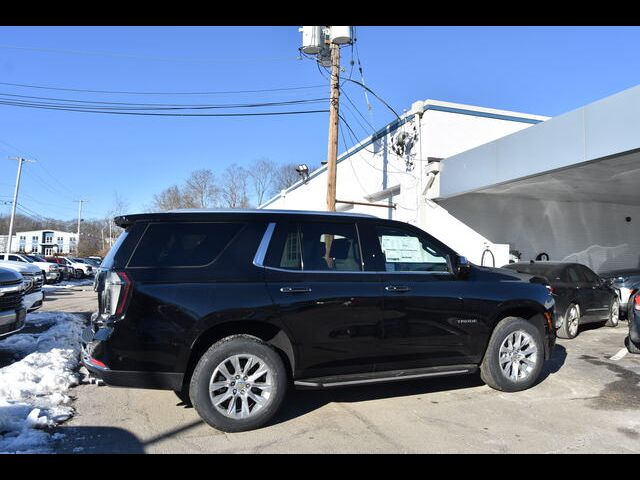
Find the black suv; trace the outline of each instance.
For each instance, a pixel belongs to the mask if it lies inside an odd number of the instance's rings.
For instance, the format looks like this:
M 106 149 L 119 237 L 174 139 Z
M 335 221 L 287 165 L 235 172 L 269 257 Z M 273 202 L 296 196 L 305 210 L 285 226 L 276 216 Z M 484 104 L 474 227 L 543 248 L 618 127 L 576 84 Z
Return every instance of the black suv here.
M 479 369 L 484 382 L 501 391 L 519 391 L 534 385 L 555 342 L 554 301 L 543 279 L 511 271 L 474 266 L 432 236 L 409 224 L 363 215 L 335 213 L 263 210 L 185 210 L 115 217 L 115 223 L 125 229 L 101 265 L 95 280 L 99 307 L 90 328 L 84 331 L 83 363 L 95 375 L 110 385 L 174 390 L 183 400 L 190 401 L 206 422 L 222 431 L 243 431 L 263 426 L 279 409 L 289 383 L 299 388 L 322 388 L 471 373 Z

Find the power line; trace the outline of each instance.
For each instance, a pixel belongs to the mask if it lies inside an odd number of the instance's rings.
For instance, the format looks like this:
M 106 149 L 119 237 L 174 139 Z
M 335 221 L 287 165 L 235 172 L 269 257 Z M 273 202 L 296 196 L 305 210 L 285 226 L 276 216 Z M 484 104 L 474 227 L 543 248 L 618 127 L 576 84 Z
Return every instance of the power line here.
M 314 85 L 291 87 L 284 87 L 268 89 L 235 90 L 223 91 L 175 92 L 159 92 L 127 91 L 106 90 L 86 89 L 57 87 L 29 84 L 1 82 L 0 85 L 13 86 L 36 89 L 88 93 L 112 94 L 135 95 L 215 95 L 236 94 L 259 93 L 302 90 L 309 89 L 325 88 L 325 85 Z
M 238 117 L 261 116 L 268 116 L 291 115 L 319 113 L 325 113 L 329 111 L 328 109 L 295 111 L 269 112 L 233 113 L 177 113 L 126 111 L 96 110 L 90 109 L 47 106 L 14 102 L 0 101 L 0 105 L 50 110 L 67 111 L 85 113 L 96 113 L 118 115 L 151 116 L 184 117 Z
M 117 109 L 146 110 L 144 109 L 161 110 L 217 109 L 234 108 L 256 108 L 268 106 L 281 106 L 316 103 L 327 101 L 326 97 L 322 98 L 302 99 L 280 101 L 272 102 L 250 103 L 204 104 L 182 104 L 160 103 L 107 102 L 103 101 L 70 99 L 63 98 L 32 96 L 4 93 L 0 92 L 0 100 L 19 103 L 76 108 Z M 46 100 L 50 102 L 69 102 L 67 103 L 57 103 L 31 102 L 24 100 L 15 100 L 11 98 L 1 98 L 6 97 L 22 98 L 40 100 Z

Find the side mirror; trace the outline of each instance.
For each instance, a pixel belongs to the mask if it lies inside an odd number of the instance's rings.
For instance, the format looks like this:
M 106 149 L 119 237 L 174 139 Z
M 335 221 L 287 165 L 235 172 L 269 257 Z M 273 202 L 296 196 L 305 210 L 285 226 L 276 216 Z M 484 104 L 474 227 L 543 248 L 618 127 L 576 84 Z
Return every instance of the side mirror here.
M 459 278 L 466 278 L 469 274 L 471 269 L 471 265 L 467 258 L 463 256 L 459 256 L 458 259 L 456 273 Z

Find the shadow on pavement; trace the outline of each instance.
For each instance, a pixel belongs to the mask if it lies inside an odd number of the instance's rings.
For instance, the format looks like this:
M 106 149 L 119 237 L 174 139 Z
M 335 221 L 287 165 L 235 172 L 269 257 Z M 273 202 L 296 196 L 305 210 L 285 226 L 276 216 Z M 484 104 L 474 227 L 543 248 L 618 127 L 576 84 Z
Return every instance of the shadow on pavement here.
M 464 389 L 482 386 L 484 382 L 480 379 L 479 373 L 464 375 L 420 380 L 391 382 L 373 385 L 336 388 L 324 390 L 298 390 L 291 388 L 288 393 L 281 410 L 274 418 L 270 425 L 288 421 L 309 413 L 329 403 L 335 402 L 348 403 L 408 396 Z M 424 397 L 425 402 L 430 402 L 429 397 Z

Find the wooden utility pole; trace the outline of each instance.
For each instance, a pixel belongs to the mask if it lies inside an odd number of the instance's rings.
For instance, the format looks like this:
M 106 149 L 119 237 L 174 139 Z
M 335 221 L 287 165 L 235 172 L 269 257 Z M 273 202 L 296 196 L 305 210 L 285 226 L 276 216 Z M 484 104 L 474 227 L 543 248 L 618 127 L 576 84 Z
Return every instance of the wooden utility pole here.
M 73 201 L 79 203 L 78 214 L 77 230 L 76 251 L 76 255 L 79 255 L 80 232 L 81 219 L 82 215 L 82 204 L 87 202 L 87 200 L 83 200 L 82 199 L 78 200 Z
M 329 127 L 327 169 L 328 174 L 327 181 L 327 211 L 336 211 L 336 186 L 337 166 L 338 144 L 339 112 L 339 83 L 340 61 L 340 46 L 332 43 L 330 46 L 332 68 L 330 82 L 330 104 Z
M 9 160 L 18 160 L 18 168 L 14 192 L 12 206 L 9 229 L 7 242 L 6 247 L 6 253 L 11 253 L 12 247 L 12 240 L 14 223 L 16 212 L 17 203 L 23 163 L 27 162 L 30 163 L 35 163 L 35 160 L 30 160 L 20 157 L 10 157 Z

